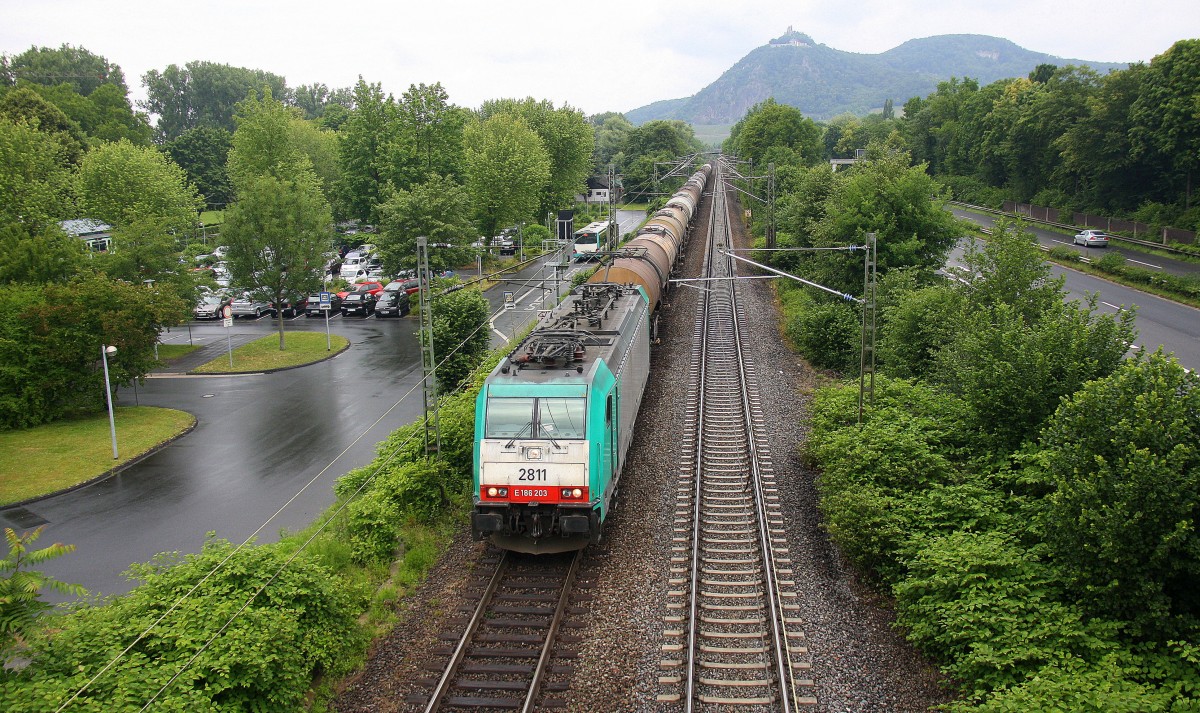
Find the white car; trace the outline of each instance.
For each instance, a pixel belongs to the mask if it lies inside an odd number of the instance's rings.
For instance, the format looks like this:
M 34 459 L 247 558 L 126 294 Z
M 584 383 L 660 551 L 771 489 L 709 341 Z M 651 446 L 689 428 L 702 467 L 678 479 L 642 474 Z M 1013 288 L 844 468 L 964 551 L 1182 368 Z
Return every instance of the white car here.
M 1109 236 L 1102 231 L 1089 229 L 1082 231 L 1074 236 L 1073 244 L 1081 244 L 1087 247 L 1104 247 L 1108 245 L 1109 241 Z

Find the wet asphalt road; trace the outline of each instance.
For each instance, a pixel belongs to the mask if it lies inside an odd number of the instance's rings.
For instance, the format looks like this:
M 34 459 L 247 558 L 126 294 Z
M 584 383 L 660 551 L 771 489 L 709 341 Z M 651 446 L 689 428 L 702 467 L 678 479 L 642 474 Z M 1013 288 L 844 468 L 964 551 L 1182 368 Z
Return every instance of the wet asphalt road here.
M 415 316 L 399 320 L 331 319 L 331 331 L 350 339 L 350 348 L 329 361 L 270 374 L 211 377 L 156 376 L 137 388 L 138 404 L 176 408 L 196 415 L 198 422 L 195 430 L 108 480 L 21 507 L 0 510 L 0 525 L 26 529 L 46 524 L 40 543 L 62 542 L 77 545 L 74 553 L 45 564 L 41 570 L 63 581 L 81 584 L 93 593 L 120 594 L 135 586 L 120 575 L 131 563 L 150 560 L 156 553 L 167 551 L 197 552 L 210 531 L 233 542 L 242 542 L 282 507 L 257 538 L 261 543 L 277 540 L 281 529 L 296 530 L 305 527 L 334 500 L 332 485 L 341 474 L 372 461 L 375 445 L 394 429 L 418 419 L 422 410 L 420 357 Z M 192 323 L 192 337 L 220 356 L 225 348 L 225 329 L 217 323 Z M 275 326 L 268 318 L 254 322 L 236 321 L 231 331 L 235 343 L 273 332 Z M 324 331 L 324 320 L 300 318 L 287 323 L 287 329 Z M 188 342 L 187 328 L 164 335 L 164 340 Z M 121 405 L 134 404 L 133 389 L 125 388 L 118 393 Z

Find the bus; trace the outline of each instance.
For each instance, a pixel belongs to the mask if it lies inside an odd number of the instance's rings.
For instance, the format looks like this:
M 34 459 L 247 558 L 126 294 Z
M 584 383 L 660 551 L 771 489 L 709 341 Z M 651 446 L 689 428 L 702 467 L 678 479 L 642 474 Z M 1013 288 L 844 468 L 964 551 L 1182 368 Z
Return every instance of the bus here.
M 597 221 L 590 224 L 574 233 L 573 260 L 578 261 L 588 261 L 596 258 L 595 252 L 611 250 L 614 246 L 609 221 Z

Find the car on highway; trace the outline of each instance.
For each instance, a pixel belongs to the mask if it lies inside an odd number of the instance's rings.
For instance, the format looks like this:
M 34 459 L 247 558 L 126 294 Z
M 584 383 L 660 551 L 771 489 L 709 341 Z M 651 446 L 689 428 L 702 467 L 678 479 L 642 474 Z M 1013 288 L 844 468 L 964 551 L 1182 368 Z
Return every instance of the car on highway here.
M 222 317 L 223 308 L 231 303 L 231 298 L 223 293 L 215 292 L 207 292 L 201 296 L 199 301 L 193 310 L 193 317 L 196 319 L 217 319 Z
M 380 295 L 375 307 L 376 318 L 393 317 L 403 317 L 411 311 L 411 301 L 409 295 L 401 290 L 385 290 Z
M 1080 232 L 1075 235 L 1073 240 L 1073 244 L 1081 244 L 1087 247 L 1104 247 L 1108 245 L 1109 241 L 1109 237 L 1104 231 L 1088 229 Z
M 322 316 L 322 311 L 320 308 L 321 298 L 319 294 L 312 294 L 307 299 L 307 304 L 305 308 L 305 313 L 306 317 Z M 342 300 L 340 296 L 336 294 L 330 294 L 330 316 L 341 313 Z
M 231 304 L 233 318 L 259 318 L 266 314 L 274 314 L 276 309 L 267 301 L 257 299 L 248 295 L 244 295 L 236 299 Z
M 353 292 L 346 295 L 342 302 L 341 309 L 343 316 L 360 316 L 365 317 L 369 316 L 375 312 L 376 300 L 375 296 L 369 292 Z

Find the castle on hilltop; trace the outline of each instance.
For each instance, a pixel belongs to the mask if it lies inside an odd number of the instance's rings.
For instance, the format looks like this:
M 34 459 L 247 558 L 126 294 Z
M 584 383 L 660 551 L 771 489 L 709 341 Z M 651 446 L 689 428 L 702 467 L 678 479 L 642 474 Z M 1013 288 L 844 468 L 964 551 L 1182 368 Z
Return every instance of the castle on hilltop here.
M 773 39 L 769 41 L 769 46 L 787 46 L 810 47 L 815 44 L 809 35 L 794 31 L 793 27 L 789 26 L 785 34 L 778 38 Z

